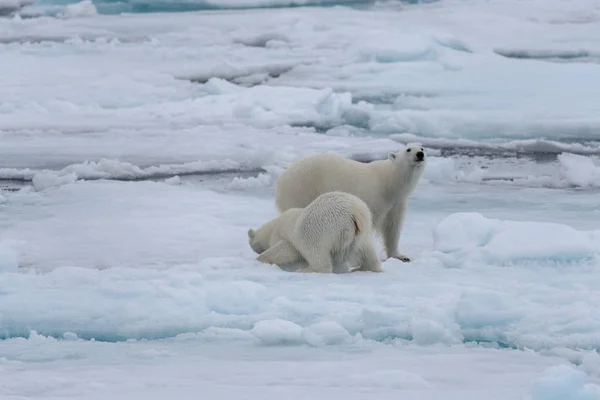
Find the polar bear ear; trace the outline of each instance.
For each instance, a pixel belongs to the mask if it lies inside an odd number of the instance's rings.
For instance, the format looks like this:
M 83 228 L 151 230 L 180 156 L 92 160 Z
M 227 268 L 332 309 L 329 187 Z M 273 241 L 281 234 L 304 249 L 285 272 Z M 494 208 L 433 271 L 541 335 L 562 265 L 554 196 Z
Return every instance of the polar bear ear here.
M 252 239 L 255 237 L 255 231 L 253 229 L 249 229 L 248 232 L 248 236 L 251 240 Z
M 397 157 L 396 153 L 392 152 L 390 152 L 388 156 L 389 160 L 394 161 L 395 161 Z

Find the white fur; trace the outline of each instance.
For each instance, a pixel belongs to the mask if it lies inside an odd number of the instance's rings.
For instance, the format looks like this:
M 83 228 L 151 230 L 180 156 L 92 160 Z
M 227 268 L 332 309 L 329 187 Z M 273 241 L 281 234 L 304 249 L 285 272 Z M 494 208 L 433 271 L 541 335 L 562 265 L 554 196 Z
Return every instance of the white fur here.
M 426 155 L 422 147 L 414 146 L 398 152 L 389 154 L 388 159 L 375 161 L 370 163 L 363 163 L 332 154 L 324 154 L 312 156 L 293 162 L 279 177 L 276 184 L 276 203 L 280 212 L 295 208 L 305 207 L 321 194 L 332 191 L 342 191 L 356 195 L 367 204 L 371 212 L 375 230 L 382 235 L 388 258 L 393 257 L 406 262 L 411 260 L 398 251 L 398 242 L 407 209 L 408 198 L 413 193 L 426 165 Z M 418 162 L 415 154 L 420 151 L 424 152 L 423 161 Z
M 249 242 L 253 250 L 260 254 L 256 259 L 265 263 L 283 265 L 302 262 L 309 265 L 301 270 L 303 272 L 314 272 L 331 273 L 336 265 L 352 263 L 358 264 L 358 270 L 366 271 L 381 272 L 381 263 L 377 255 L 373 238 L 371 214 L 366 204 L 356 196 L 347 193 L 332 191 L 319 196 L 305 208 L 290 208 L 255 231 L 251 228 L 248 232 Z

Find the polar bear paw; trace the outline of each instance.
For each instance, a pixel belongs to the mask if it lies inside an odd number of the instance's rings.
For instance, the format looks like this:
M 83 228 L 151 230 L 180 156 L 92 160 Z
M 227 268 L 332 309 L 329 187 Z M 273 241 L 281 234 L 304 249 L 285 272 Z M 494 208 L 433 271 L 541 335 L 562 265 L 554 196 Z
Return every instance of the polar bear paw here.
M 410 262 L 412 261 L 409 257 L 405 255 L 400 253 L 396 253 L 396 254 L 391 256 L 391 258 L 394 258 L 406 263 L 406 262 Z

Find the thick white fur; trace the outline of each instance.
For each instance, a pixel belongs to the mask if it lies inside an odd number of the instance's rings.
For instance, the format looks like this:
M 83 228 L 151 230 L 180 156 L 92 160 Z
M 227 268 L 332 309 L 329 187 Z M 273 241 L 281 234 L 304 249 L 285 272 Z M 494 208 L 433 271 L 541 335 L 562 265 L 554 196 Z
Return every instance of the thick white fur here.
M 371 212 L 375 230 L 382 235 L 388 258 L 393 257 L 408 263 L 409 258 L 398 251 L 398 242 L 406 213 L 409 196 L 413 193 L 426 165 L 426 154 L 421 146 L 413 146 L 389 155 L 386 160 L 380 160 L 369 163 L 363 163 L 332 154 L 323 154 L 307 157 L 291 164 L 279 177 L 276 184 L 276 204 L 280 212 L 295 208 L 305 207 L 322 194 L 331 191 L 340 191 L 354 194 L 367 204 Z M 424 153 L 423 161 L 417 161 L 416 154 L 419 150 Z
M 257 230 L 249 229 L 248 234 L 250 245 L 254 251 L 260 254 L 256 260 L 266 263 L 282 266 L 287 264 L 300 263 L 309 264 L 299 272 L 311 272 L 332 273 L 335 266 L 343 264 L 355 264 L 359 266 L 354 270 L 381 272 L 381 263 L 377 255 L 372 232 L 372 223 L 371 214 L 366 204 L 356 196 L 347 193 L 332 191 L 319 196 L 304 208 L 290 208 Z

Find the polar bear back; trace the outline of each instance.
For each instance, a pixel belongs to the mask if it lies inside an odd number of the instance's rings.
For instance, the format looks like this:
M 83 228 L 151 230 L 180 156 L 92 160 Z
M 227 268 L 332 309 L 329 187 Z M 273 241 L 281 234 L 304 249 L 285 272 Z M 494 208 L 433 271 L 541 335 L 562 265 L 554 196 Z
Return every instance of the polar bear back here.
M 338 191 L 349 193 L 356 196 L 364 202 L 370 210 L 374 219 L 385 213 L 389 207 L 385 192 L 389 185 L 391 162 L 387 160 L 377 161 L 367 164 L 352 160 L 333 154 L 320 154 L 299 160 L 288 167 L 278 178 L 276 186 L 276 204 L 279 211 L 283 212 L 291 208 L 302 208 L 306 207 L 319 196 L 327 192 Z

